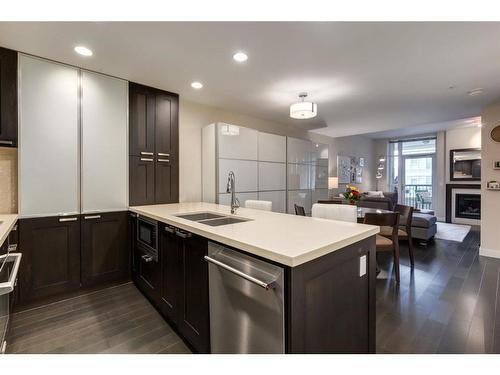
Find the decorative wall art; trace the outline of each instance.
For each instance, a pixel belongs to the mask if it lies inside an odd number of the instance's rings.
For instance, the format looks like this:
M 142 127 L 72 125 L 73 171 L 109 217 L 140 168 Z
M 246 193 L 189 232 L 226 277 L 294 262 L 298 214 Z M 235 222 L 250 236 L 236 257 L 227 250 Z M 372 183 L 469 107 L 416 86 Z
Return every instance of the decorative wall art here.
M 353 183 L 358 184 L 362 183 L 363 168 L 365 163 L 364 158 L 344 156 L 338 155 L 337 160 L 338 184 L 348 184 Z

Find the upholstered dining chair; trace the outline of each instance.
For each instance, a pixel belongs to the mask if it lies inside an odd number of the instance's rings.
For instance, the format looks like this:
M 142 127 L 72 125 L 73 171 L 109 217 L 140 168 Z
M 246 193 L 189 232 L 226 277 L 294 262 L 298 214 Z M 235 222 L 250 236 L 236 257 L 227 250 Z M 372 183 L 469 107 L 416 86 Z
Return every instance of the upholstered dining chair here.
M 300 206 L 296 204 L 294 204 L 295 214 L 301 216 L 306 216 L 304 207 Z
M 399 212 L 391 212 L 387 213 L 365 213 L 364 224 L 376 225 L 382 227 L 391 227 L 391 237 L 385 237 L 379 234 L 376 235 L 376 252 L 388 251 L 393 251 L 394 265 L 396 282 L 399 286 L 400 282 L 399 250 L 399 240 L 398 236 L 399 224 Z
M 400 216 L 400 226 L 398 232 L 398 236 L 399 240 L 403 240 L 408 241 L 408 245 L 411 268 L 414 268 L 414 256 L 411 230 L 413 215 L 414 208 L 410 206 L 398 204 L 394 208 L 394 212 L 399 212 Z M 392 234 L 392 228 L 388 227 L 381 227 L 380 235 L 391 238 Z
M 272 211 L 272 203 L 271 201 L 259 200 L 246 200 L 245 203 L 245 208 L 249 208 L 254 209 L 268 211 Z
M 357 223 L 357 207 L 353 205 L 327 204 L 323 204 L 317 203 L 312 206 L 311 216 L 326 219 L 344 221 Z

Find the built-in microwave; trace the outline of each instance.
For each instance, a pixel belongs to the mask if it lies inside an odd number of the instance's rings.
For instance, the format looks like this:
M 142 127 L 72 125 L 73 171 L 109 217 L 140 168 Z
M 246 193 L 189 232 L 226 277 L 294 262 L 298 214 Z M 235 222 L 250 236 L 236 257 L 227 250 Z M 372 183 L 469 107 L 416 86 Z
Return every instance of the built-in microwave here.
M 139 216 L 137 222 L 137 247 L 143 252 L 152 257 L 152 260 L 157 261 L 158 257 L 157 246 L 158 248 L 158 238 L 157 234 L 158 230 L 158 226 L 157 221 L 146 217 Z

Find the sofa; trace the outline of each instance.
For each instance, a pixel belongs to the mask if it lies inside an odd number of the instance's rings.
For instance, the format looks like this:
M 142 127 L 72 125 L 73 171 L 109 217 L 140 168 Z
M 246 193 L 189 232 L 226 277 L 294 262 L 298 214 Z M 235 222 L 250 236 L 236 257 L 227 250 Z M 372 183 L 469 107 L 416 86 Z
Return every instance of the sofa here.
M 437 230 L 437 226 L 436 222 L 437 220 L 432 211 L 427 210 L 423 212 L 414 212 L 412 220 L 412 238 L 417 239 L 425 243 L 430 240 L 432 240 Z M 388 210 L 392 211 L 398 202 L 398 193 L 396 192 L 383 192 L 383 197 L 374 196 L 364 193 L 358 202 L 358 207 L 364 207 Z M 405 228 L 406 221 L 404 217 L 400 223 L 401 230 Z
M 394 192 L 382 192 L 383 196 L 374 196 L 367 193 L 363 193 L 360 199 L 357 204 L 360 207 L 372 208 L 388 210 L 392 211 L 394 207 L 398 201 L 398 194 L 395 190 Z

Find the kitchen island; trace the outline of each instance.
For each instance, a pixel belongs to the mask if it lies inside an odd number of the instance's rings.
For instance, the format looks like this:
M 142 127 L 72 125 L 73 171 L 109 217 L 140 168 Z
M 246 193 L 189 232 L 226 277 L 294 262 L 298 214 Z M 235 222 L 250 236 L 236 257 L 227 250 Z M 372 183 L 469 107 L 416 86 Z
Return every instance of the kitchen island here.
M 283 299 L 283 346 L 271 352 L 302 353 L 372 353 L 375 349 L 375 235 L 380 228 L 373 226 L 240 208 L 233 216 L 228 206 L 197 202 L 132 207 L 132 232 L 141 237 L 140 220 L 158 222 L 157 255 L 134 249 L 133 275 L 135 283 L 180 333 L 196 352 L 220 352 L 214 344 L 218 331 L 214 332 L 214 301 L 221 296 L 215 293 L 215 281 L 221 280 L 210 267 L 209 283 L 209 261 L 220 264 L 209 255 L 209 247 L 215 249 L 222 248 L 263 265 L 268 264 L 283 270 L 283 285 L 277 288 Z M 225 352 L 260 351 L 245 345 Z M 255 278 L 250 277 L 255 289 Z M 133 240 L 140 244 L 140 238 Z M 254 266 L 246 269 L 252 271 Z M 223 274 L 223 278 L 231 277 Z

